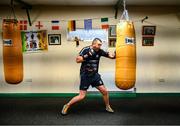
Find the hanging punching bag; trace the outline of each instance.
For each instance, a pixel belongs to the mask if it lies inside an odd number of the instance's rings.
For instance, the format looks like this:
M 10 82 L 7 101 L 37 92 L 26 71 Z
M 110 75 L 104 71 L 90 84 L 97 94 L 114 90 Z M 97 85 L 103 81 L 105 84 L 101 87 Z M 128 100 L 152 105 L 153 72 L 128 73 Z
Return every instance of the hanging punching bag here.
M 22 43 L 21 39 L 20 28 L 17 20 L 13 19 L 4 19 L 3 22 L 3 55 L 4 73 L 5 79 L 7 83 L 12 84 L 16 84 L 20 83 L 23 79 L 23 64 L 22 47 Z
M 128 12 L 125 7 L 125 0 L 124 1 L 124 11 L 121 17 L 120 23 L 117 24 L 116 31 L 117 36 L 116 43 L 116 63 L 115 80 L 116 86 L 121 89 L 126 90 L 133 88 L 135 86 L 136 78 L 136 50 L 135 35 L 135 31 L 133 22 L 129 20 Z

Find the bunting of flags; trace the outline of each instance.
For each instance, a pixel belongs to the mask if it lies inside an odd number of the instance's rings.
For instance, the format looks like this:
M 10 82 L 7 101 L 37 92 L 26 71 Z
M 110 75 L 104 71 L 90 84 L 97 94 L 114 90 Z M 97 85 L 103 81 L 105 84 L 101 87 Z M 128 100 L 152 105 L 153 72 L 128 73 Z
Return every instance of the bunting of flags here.
M 20 30 L 27 30 L 27 20 L 20 20 L 19 25 L 20 23 Z
M 101 24 L 102 29 L 108 29 L 109 27 L 108 20 L 107 16 L 106 18 L 101 18 L 101 23 L 102 25 Z
M 109 18 L 107 17 L 103 18 L 97 18 L 87 19 L 83 19 L 84 21 L 84 29 L 86 30 L 90 30 L 92 29 L 92 25 L 93 19 L 100 19 L 101 23 L 101 28 L 104 29 L 108 29 L 109 27 L 109 23 L 108 25 Z M 52 21 L 47 21 L 45 22 L 49 22 L 51 23 L 49 27 L 50 28 L 52 29 L 50 30 L 60 30 L 60 20 L 50 20 Z M 80 21 L 78 20 L 71 20 L 67 21 L 68 23 L 68 31 L 75 31 L 76 29 L 76 21 Z M 29 30 L 27 29 L 28 27 L 28 21 L 26 20 L 20 20 L 19 22 L 20 26 L 20 30 Z M 37 21 L 36 23 L 35 21 L 34 28 L 35 26 L 38 30 L 42 30 L 41 29 L 46 27 L 46 26 L 44 27 L 43 25 L 43 21 Z M 66 21 L 64 20 L 63 20 L 61 21 Z
M 68 31 L 75 31 L 76 29 L 76 21 L 75 20 L 71 20 L 69 21 L 68 22 Z
M 60 29 L 59 22 L 58 20 L 53 20 L 51 21 L 52 25 L 52 30 L 59 30 Z

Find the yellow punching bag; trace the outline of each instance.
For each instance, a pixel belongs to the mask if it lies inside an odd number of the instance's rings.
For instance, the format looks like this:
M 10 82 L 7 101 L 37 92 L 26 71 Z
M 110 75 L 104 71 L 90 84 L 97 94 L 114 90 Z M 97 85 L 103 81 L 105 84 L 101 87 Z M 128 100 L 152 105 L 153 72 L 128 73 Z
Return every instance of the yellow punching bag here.
M 3 22 L 3 55 L 4 73 L 5 79 L 7 83 L 12 84 L 16 84 L 20 83 L 23 79 L 23 64 L 22 47 L 22 43 L 21 39 L 20 28 L 18 23 L 17 20 L 13 19 L 4 19 Z
M 120 20 L 120 23 L 117 24 L 116 30 L 117 34 L 116 45 L 116 63 L 115 80 L 116 86 L 121 89 L 126 90 L 134 87 L 135 86 L 136 76 L 136 50 L 135 35 L 135 31 L 133 22 L 125 20 Z

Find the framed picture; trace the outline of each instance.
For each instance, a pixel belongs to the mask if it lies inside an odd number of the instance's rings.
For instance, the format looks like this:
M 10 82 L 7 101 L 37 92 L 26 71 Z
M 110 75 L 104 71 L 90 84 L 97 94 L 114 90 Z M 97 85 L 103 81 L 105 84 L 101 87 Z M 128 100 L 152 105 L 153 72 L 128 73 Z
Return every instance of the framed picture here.
M 142 35 L 148 35 L 146 36 L 150 35 L 155 36 L 156 32 L 156 26 L 143 26 L 142 31 Z
M 61 45 L 61 34 L 48 34 L 48 41 L 49 45 Z
M 109 28 L 109 37 L 116 37 L 116 25 L 110 25 Z
M 154 37 L 143 37 L 142 40 L 142 46 L 154 46 Z
M 109 38 L 109 45 L 108 43 L 109 47 L 115 47 L 116 45 L 116 38 Z
M 47 31 L 46 30 L 43 30 L 39 31 L 28 31 L 24 32 L 24 31 L 21 32 L 22 42 L 22 51 L 25 52 L 30 52 L 47 51 L 48 49 L 47 35 Z

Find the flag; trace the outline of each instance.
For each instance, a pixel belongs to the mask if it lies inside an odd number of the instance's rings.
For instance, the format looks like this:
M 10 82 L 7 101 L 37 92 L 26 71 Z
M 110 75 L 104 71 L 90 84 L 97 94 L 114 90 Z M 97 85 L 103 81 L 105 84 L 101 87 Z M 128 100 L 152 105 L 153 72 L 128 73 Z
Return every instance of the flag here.
M 19 25 L 20 23 L 20 30 L 27 30 L 27 20 L 20 20 Z
M 87 30 L 93 29 L 92 28 L 92 19 L 85 19 L 84 22 L 84 29 Z
M 39 20 L 37 25 L 34 25 L 39 29 L 41 29 L 42 26 L 43 28 L 43 26 Z
M 108 19 L 108 18 L 101 18 L 101 25 L 102 29 L 108 29 L 109 28 Z
M 69 21 L 68 22 L 68 31 L 75 31 L 76 29 L 76 24 L 75 20 L 71 20 Z
M 52 30 L 59 30 L 60 29 L 59 25 L 59 21 L 57 20 L 53 20 L 51 21 L 52 25 Z

